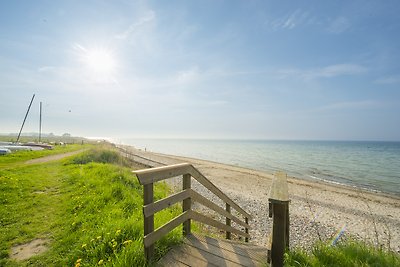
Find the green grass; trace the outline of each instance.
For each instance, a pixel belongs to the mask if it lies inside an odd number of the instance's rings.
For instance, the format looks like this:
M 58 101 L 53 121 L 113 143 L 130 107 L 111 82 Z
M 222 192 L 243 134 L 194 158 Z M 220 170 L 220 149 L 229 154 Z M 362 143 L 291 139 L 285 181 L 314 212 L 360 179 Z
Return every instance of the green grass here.
M 114 151 L 102 148 L 88 151 L 69 159 L 38 164 L 26 165 L 22 163 L 42 152 L 20 152 L 0 157 L 0 237 L 0 266 L 144 266 L 143 240 L 142 189 L 130 168 L 124 167 L 128 164 Z M 37 238 L 44 238 L 50 240 L 49 251 L 21 262 L 14 261 L 9 258 L 11 246 L 28 242 Z M 182 228 L 178 228 L 156 244 L 156 257 L 162 256 L 169 247 L 180 242 Z M 179 206 L 156 214 L 156 227 L 166 222 L 179 213 Z M 166 184 L 158 183 L 155 187 L 155 199 L 160 199 L 168 193 Z
M 383 266 L 400 266 L 400 258 L 399 254 L 377 248 L 371 245 L 356 241 L 344 241 L 343 243 L 336 246 L 332 246 L 328 243 L 317 243 L 313 248 L 311 252 L 307 252 L 301 249 L 295 249 L 285 254 L 285 266 L 307 267 L 328 266 L 339 266 L 346 267 L 361 266 L 365 267 L 370 266 L 374 266 L 378 267 Z

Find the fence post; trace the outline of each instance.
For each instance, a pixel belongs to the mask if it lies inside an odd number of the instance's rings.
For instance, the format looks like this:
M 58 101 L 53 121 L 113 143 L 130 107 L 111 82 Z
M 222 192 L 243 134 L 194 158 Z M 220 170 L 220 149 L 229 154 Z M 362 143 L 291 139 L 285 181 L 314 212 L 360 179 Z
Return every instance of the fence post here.
M 286 246 L 286 239 L 287 241 L 286 232 L 286 226 L 287 218 L 286 220 L 287 210 L 287 203 L 273 203 L 273 221 L 272 234 L 271 257 L 271 266 L 276 267 L 283 266 L 284 254 Z
M 184 174 L 183 177 L 183 190 L 190 189 L 191 187 L 191 175 L 189 174 Z M 189 219 L 183 223 L 183 235 L 185 236 L 191 233 L 191 220 Z M 183 210 L 183 212 L 187 211 L 191 209 L 191 200 L 192 199 L 188 198 L 184 200 L 183 201 L 183 206 L 182 204 Z
M 147 205 L 153 203 L 153 183 L 149 183 L 149 184 L 144 185 L 144 192 L 143 190 L 144 198 L 144 205 Z M 154 231 L 154 215 L 151 215 L 147 217 L 144 217 L 144 236 Z M 153 258 L 154 252 L 154 244 L 153 244 L 148 247 L 145 247 L 145 255 L 148 262 Z
M 226 204 L 226 211 L 229 213 L 231 213 L 231 207 L 227 202 Z M 231 226 L 231 219 L 227 217 L 226 218 L 226 224 L 227 226 Z M 229 240 L 231 239 L 231 232 L 227 231 L 226 232 L 226 239 L 230 239 Z
M 285 232 L 286 242 L 285 246 L 289 251 L 289 232 L 290 234 L 289 229 L 290 224 L 289 215 L 289 202 L 287 202 L 285 203 L 286 207 L 286 225 L 285 225 L 286 227 Z
M 245 222 L 248 226 L 248 217 L 245 217 Z M 245 233 L 249 234 L 247 233 L 249 233 L 249 229 L 246 227 L 245 229 Z M 245 242 L 249 242 L 249 238 L 246 236 L 245 238 Z

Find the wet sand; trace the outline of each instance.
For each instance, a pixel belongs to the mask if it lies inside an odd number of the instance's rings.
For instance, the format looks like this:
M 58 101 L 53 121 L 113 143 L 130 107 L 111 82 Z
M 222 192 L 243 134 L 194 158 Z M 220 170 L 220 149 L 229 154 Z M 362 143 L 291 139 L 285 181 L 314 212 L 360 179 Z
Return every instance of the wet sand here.
M 340 230 L 344 230 L 341 240 L 349 236 L 400 252 L 400 197 L 371 192 L 355 188 L 332 184 L 320 181 L 309 181 L 298 179 L 294 177 L 288 177 L 290 202 L 290 246 L 308 248 L 317 240 L 330 240 L 335 237 Z M 143 151 L 127 146 L 123 146 L 139 161 L 151 166 L 159 166 L 185 162 L 190 163 L 201 172 L 226 194 L 255 217 L 249 224 L 253 227 L 250 231 L 251 241 L 260 245 L 265 245 L 271 226 L 271 221 L 268 217 L 268 197 L 273 175 L 265 172 L 202 160 Z M 193 186 L 195 190 L 218 202 L 209 192 L 194 181 Z M 174 186 L 181 187 L 181 182 L 179 178 L 172 182 Z M 201 208 L 196 204 L 195 208 Z

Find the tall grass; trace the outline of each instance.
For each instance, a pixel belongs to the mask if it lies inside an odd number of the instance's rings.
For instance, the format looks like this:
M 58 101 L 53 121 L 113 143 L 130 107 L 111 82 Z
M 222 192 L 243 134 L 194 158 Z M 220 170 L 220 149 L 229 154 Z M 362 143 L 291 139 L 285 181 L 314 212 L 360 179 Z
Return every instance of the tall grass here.
M 61 161 L 4 168 L 0 169 L 0 202 L 4 208 L 0 209 L 0 266 L 141 266 L 145 266 L 143 243 L 142 187 L 132 173 L 130 168 L 120 166 L 127 164 L 116 152 L 108 149 L 94 149 L 72 158 Z M 49 250 L 41 255 L 35 256 L 25 261 L 19 262 L 9 259 L 10 249 L 14 245 L 28 242 L 36 238 L 50 239 Z M 156 247 L 156 256 L 161 257 L 169 247 L 180 242 L 182 230 L 178 228 L 158 243 Z M 156 215 L 156 226 L 163 224 L 179 213 L 179 206 Z M 165 197 L 168 190 L 167 186 L 161 183 L 155 186 L 155 199 Z
M 340 266 L 347 267 L 362 266 L 366 267 L 370 266 L 374 266 L 378 267 L 383 266 L 400 266 L 400 255 L 393 252 L 384 250 L 362 242 L 349 240 L 335 246 L 328 243 L 320 242 L 314 245 L 311 252 L 307 252 L 299 248 L 293 250 L 285 254 L 285 266 L 294 266 L 298 267 L 303 266 L 315 267 L 324 266 Z

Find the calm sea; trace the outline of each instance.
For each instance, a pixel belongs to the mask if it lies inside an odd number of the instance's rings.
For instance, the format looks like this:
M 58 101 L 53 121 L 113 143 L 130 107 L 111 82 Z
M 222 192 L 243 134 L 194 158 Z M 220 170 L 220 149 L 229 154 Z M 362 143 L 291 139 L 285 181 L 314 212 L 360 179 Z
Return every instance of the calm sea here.
M 290 175 L 305 179 L 316 179 L 358 187 L 366 189 L 400 195 L 400 142 L 337 141 L 268 141 L 218 140 L 187 140 L 165 139 L 124 139 L 119 142 L 150 151 L 197 158 L 269 172 L 280 170 L 286 171 Z

